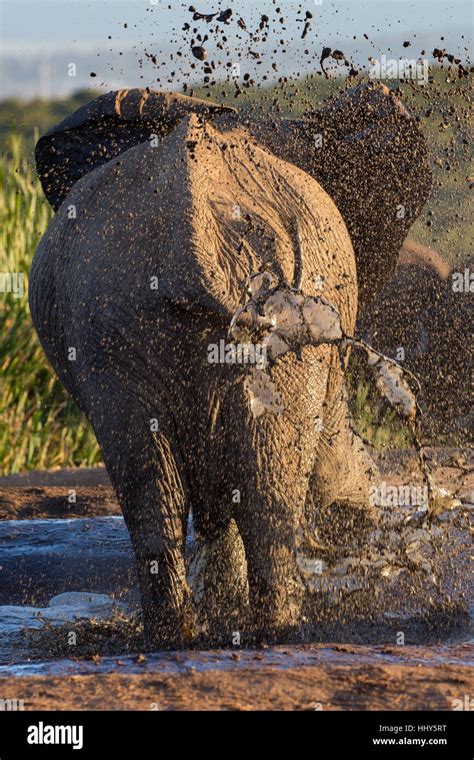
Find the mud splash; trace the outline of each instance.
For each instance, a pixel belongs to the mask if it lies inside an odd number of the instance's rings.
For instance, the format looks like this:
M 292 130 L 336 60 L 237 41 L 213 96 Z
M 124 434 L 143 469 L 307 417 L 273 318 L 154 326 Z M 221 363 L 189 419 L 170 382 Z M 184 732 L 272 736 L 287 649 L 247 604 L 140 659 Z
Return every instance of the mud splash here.
M 323 516 L 312 544 L 298 560 L 308 595 L 304 615 L 296 640 L 292 631 L 287 632 L 292 645 L 261 650 L 266 663 L 280 667 L 300 667 L 310 655 L 299 643 L 324 642 L 385 646 L 464 642 L 470 639 L 469 605 L 474 601 L 463 569 L 467 567 L 469 509 L 450 510 L 428 523 L 424 512 L 386 509 L 376 529 L 369 528 L 365 536 L 351 529 L 354 514 L 336 510 Z M 144 645 L 133 556 L 123 518 L 116 517 L 90 519 L 10 521 L 0 522 L 0 562 L 3 580 L 0 601 L 0 675 L 57 674 L 92 672 L 142 672 Z M 185 662 L 185 667 L 245 667 L 256 657 L 251 632 L 223 631 L 220 642 L 196 641 L 195 648 L 230 647 L 225 651 L 166 653 L 147 655 L 149 667 L 158 671 Z M 191 556 L 195 539 L 191 528 L 188 539 L 188 551 Z M 365 656 L 377 657 L 371 649 Z M 445 651 L 449 660 L 449 645 Z

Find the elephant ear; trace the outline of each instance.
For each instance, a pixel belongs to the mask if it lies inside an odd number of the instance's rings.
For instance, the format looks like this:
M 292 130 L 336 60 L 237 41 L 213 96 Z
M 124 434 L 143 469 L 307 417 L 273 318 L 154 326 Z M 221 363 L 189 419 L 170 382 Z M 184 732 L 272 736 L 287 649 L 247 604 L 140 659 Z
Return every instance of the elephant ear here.
M 350 234 L 355 253 L 358 272 L 359 300 L 361 305 L 370 301 L 391 277 L 395 269 L 399 252 L 411 226 L 421 211 L 431 189 L 431 176 L 426 141 L 415 119 L 386 86 L 370 83 L 347 90 L 321 110 L 309 113 L 300 119 L 249 123 L 248 128 L 256 140 L 285 160 L 297 165 L 317 180 L 331 197 L 341 213 Z
M 175 93 L 167 93 L 144 89 L 133 89 L 111 92 L 99 97 L 77 110 L 39 139 L 35 153 L 37 172 L 48 201 L 57 210 L 72 187 L 81 177 L 132 147 L 149 139 L 154 135 L 161 137 L 170 132 L 190 111 L 200 115 L 205 119 L 214 114 L 235 111 L 235 109 Z

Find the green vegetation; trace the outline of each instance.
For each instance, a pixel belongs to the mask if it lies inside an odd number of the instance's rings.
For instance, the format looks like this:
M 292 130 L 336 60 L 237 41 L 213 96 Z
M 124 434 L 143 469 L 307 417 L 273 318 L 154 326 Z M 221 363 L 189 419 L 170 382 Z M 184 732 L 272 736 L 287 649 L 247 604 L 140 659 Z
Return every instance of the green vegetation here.
M 386 400 L 382 399 L 378 392 L 366 366 L 353 351 L 349 361 L 349 386 L 351 390 L 350 408 L 355 424 L 355 429 L 359 435 L 376 449 L 387 449 L 408 448 L 413 445 L 411 433 L 403 419 L 391 408 Z
M 59 384 L 43 353 L 31 323 L 26 288 L 23 297 L 17 299 L 10 293 L 0 293 L 0 475 L 36 468 L 95 465 L 101 461 L 100 450 L 89 424 Z M 468 210 L 467 180 L 469 172 L 469 156 L 467 148 L 466 95 L 466 80 L 448 82 L 446 71 L 436 71 L 434 85 L 427 89 L 407 84 L 403 88 L 402 98 L 419 117 L 431 148 L 435 187 L 425 212 L 413 229 L 413 238 L 436 248 L 454 264 L 466 259 L 474 228 Z M 38 135 L 92 98 L 96 93 L 83 90 L 70 99 L 24 103 L 16 100 L 0 102 L 0 135 L 2 191 L 0 195 L 0 272 L 18 272 L 27 275 L 35 249 L 52 215 L 33 170 L 32 151 Z M 372 391 L 370 384 L 355 364 L 351 374 L 353 390 L 352 406 L 359 432 L 377 446 L 396 447 L 410 445 L 406 430 L 393 412 L 388 410 Z M 225 89 L 226 102 L 235 102 L 241 107 L 260 106 L 263 111 L 277 103 L 283 115 L 300 113 L 321 103 L 341 86 L 341 80 L 328 81 L 315 76 L 296 86 L 270 88 L 262 91 L 250 88 L 236 102 L 230 88 Z M 224 88 L 220 85 L 216 90 L 196 89 L 194 95 L 222 101 Z
M 411 86 L 407 84 L 400 88 L 401 98 L 411 111 L 418 116 L 428 144 L 433 175 L 433 188 L 423 213 L 412 228 L 410 235 L 414 240 L 437 250 L 454 268 L 458 268 L 471 256 L 474 237 L 474 222 L 471 209 L 470 188 L 473 182 L 471 137 L 472 133 L 472 79 L 454 79 L 446 69 L 438 68 L 434 74 L 434 84 L 427 88 Z
M 12 132 L 22 137 L 22 141 L 15 143 L 15 150 L 20 150 L 23 155 L 32 159 L 37 137 L 62 120 L 95 97 L 99 94 L 92 90 L 80 90 L 69 98 L 49 100 L 36 99 L 27 102 L 15 99 L 7 99 L 0 102 L 0 153 L 5 154 L 10 153 L 12 143 L 10 137 Z
M 61 387 L 42 350 L 31 322 L 25 285 L 23 297 L 17 298 L 11 293 L 0 293 L 0 474 L 8 474 L 30 469 L 80 465 L 94 465 L 100 461 L 99 448 L 89 424 Z M 9 157 L 0 160 L 0 174 L 2 190 L 0 196 L 0 272 L 23 273 L 25 283 L 35 249 L 53 213 L 44 197 L 41 188 L 24 156 L 25 147 L 20 136 L 12 134 L 7 143 Z

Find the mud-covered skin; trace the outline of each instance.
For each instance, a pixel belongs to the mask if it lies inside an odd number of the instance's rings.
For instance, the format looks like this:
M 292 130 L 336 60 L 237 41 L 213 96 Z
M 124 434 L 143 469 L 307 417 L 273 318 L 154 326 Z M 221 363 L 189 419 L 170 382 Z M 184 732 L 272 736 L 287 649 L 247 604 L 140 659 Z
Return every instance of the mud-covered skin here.
M 335 202 L 345 221 L 354 247 L 358 271 L 359 301 L 362 306 L 370 301 L 394 272 L 400 249 L 410 228 L 422 209 L 431 188 L 432 178 L 426 142 L 414 118 L 388 88 L 377 83 L 368 83 L 349 90 L 320 110 L 308 111 L 302 118 L 262 120 L 249 115 L 244 122 L 254 138 L 278 156 L 300 167 L 318 181 Z
M 39 168 L 53 203 L 65 198 L 38 249 L 31 271 L 29 293 L 32 316 L 43 346 L 60 379 L 92 423 L 129 529 L 137 562 L 149 646 L 178 646 L 188 643 L 202 627 L 247 625 L 265 635 L 281 635 L 300 622 L 304 591 L 297 563 L 298 545 L 319 509 L 337 502 L 367 505 L 368 488 L 377 469 L 353 431 L 339 349 L 328 343 L 306 346 L 279 356 L 268 370 L 269 378 L 280 391 L 283 413 L 254 418 L 246 387 L 250 367 L 235 364 L 211 364 L 207 348 L 225 338 L 251 274 L 265 270 L 282 283 L 298 282 L 306 298 L 323 298 L 337 310 L 344 335 L 353 335 L 357 311 L 356 261 L 347 228 L 333 201 L 313 178 L 258 146 L 246 131 L 229 124 L 221 130 L 210 123 L 213 110 L 185 98 L 169 104 L 137 90 L 109 96 L 42 139 Z M 187 577 L 183 543 L 191 507 L 196 528 L 198 550 Z M 148 130 L 156 119 L 160 138 L 150 142 L 142 131 L 144 114 Z M 60 186 L 51 181 L 58 154 L 60 161 Z M 189 584 L 191 578 L 199 603 L 196 609 Z M 140 132 L 128 141 L 135 121 Z M 166 108 L 171 108 L 170 125 L 166 120 Z
M 113 92 L 101 96 L 71 115 L 41 138 L 36 146 L 36 162 L 46 196 L 56 210 L 75 182 L 86 173 L 153 136 L 162 137 L 170 132 L 188 112 L 197 113 L 204 121 L 212 119 L 219 129 L 226 130 L 242 124 L 255 141 L 280 158 L 301 168 L 320 183 L 338 207 L 348 229 L 355 252 L 359 282 L 359 303 L 364 307 L 390 278 L 395 269 L 400 249 L 411 226 L 423 207 L 431 188 L 432 178 L 426 142 L 416 120 L 386 86 L 371 82 L 348 90 L 319 110 L 310 110 L 300 119 L 280 118 L 264 119 L 246 110 L 239 113 L 232 107 L 218 105 L 179 94 L 136 89 Z

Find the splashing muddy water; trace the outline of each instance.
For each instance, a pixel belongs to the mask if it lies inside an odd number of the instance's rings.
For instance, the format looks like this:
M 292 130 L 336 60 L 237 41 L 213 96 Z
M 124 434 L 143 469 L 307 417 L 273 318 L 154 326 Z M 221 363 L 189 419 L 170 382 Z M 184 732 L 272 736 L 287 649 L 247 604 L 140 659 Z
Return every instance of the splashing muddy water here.
M 352 514 L 332 514 L 298 561 L 306 589 L 305 617 L 298 633 L 300 643 L 264 650 L 256 661 L 252 636 L 239 638 L 239 660 L 232 659 L 231 652 L 235 645 L 235 631 L 222 632 L 221 645 L 229 648 L 207 652 L 189 651 L 178 656 L 164 653 L 146 656 L 148 672 L 160 672 L 253 667 L 251 662 L 280 668 L 305 666 L 314 655 L 311 642 L 345 642 L 367 647 L 363 660 L 377 662 L 377 647 L 394 645 L 402 631 L 407 647 L 444 641 L 443 662 L 450 662 L 449 645 L 470 640 L 469 609 L 474 603 L 463 569 L 470 546 L 467 538 L 468 508 L 445 512 L 428 525 L 423 509 L 402 509 L 400 515 L 387 508 L 375 531 L 369 527 L 365 540 L 350 541 Z M 4 581 L 0 598 L 0 675 L 65 675 L 75 673 L 143 673 L 143 663 L 136 659 L 144 649 L 136 574 L 129 538 L 121 516 L 65 520 L 7 520 L 0 523 L 0 564 Z M 318 655 L 337 663 L 342 655 L 318 647 Z M 187 554 L 193 554 L 194 536 L 190 529 Z M 332 535 L 346 536 L 340 544 L 326 541 Z M 194 646 L 207 648 L 205 639 Z

